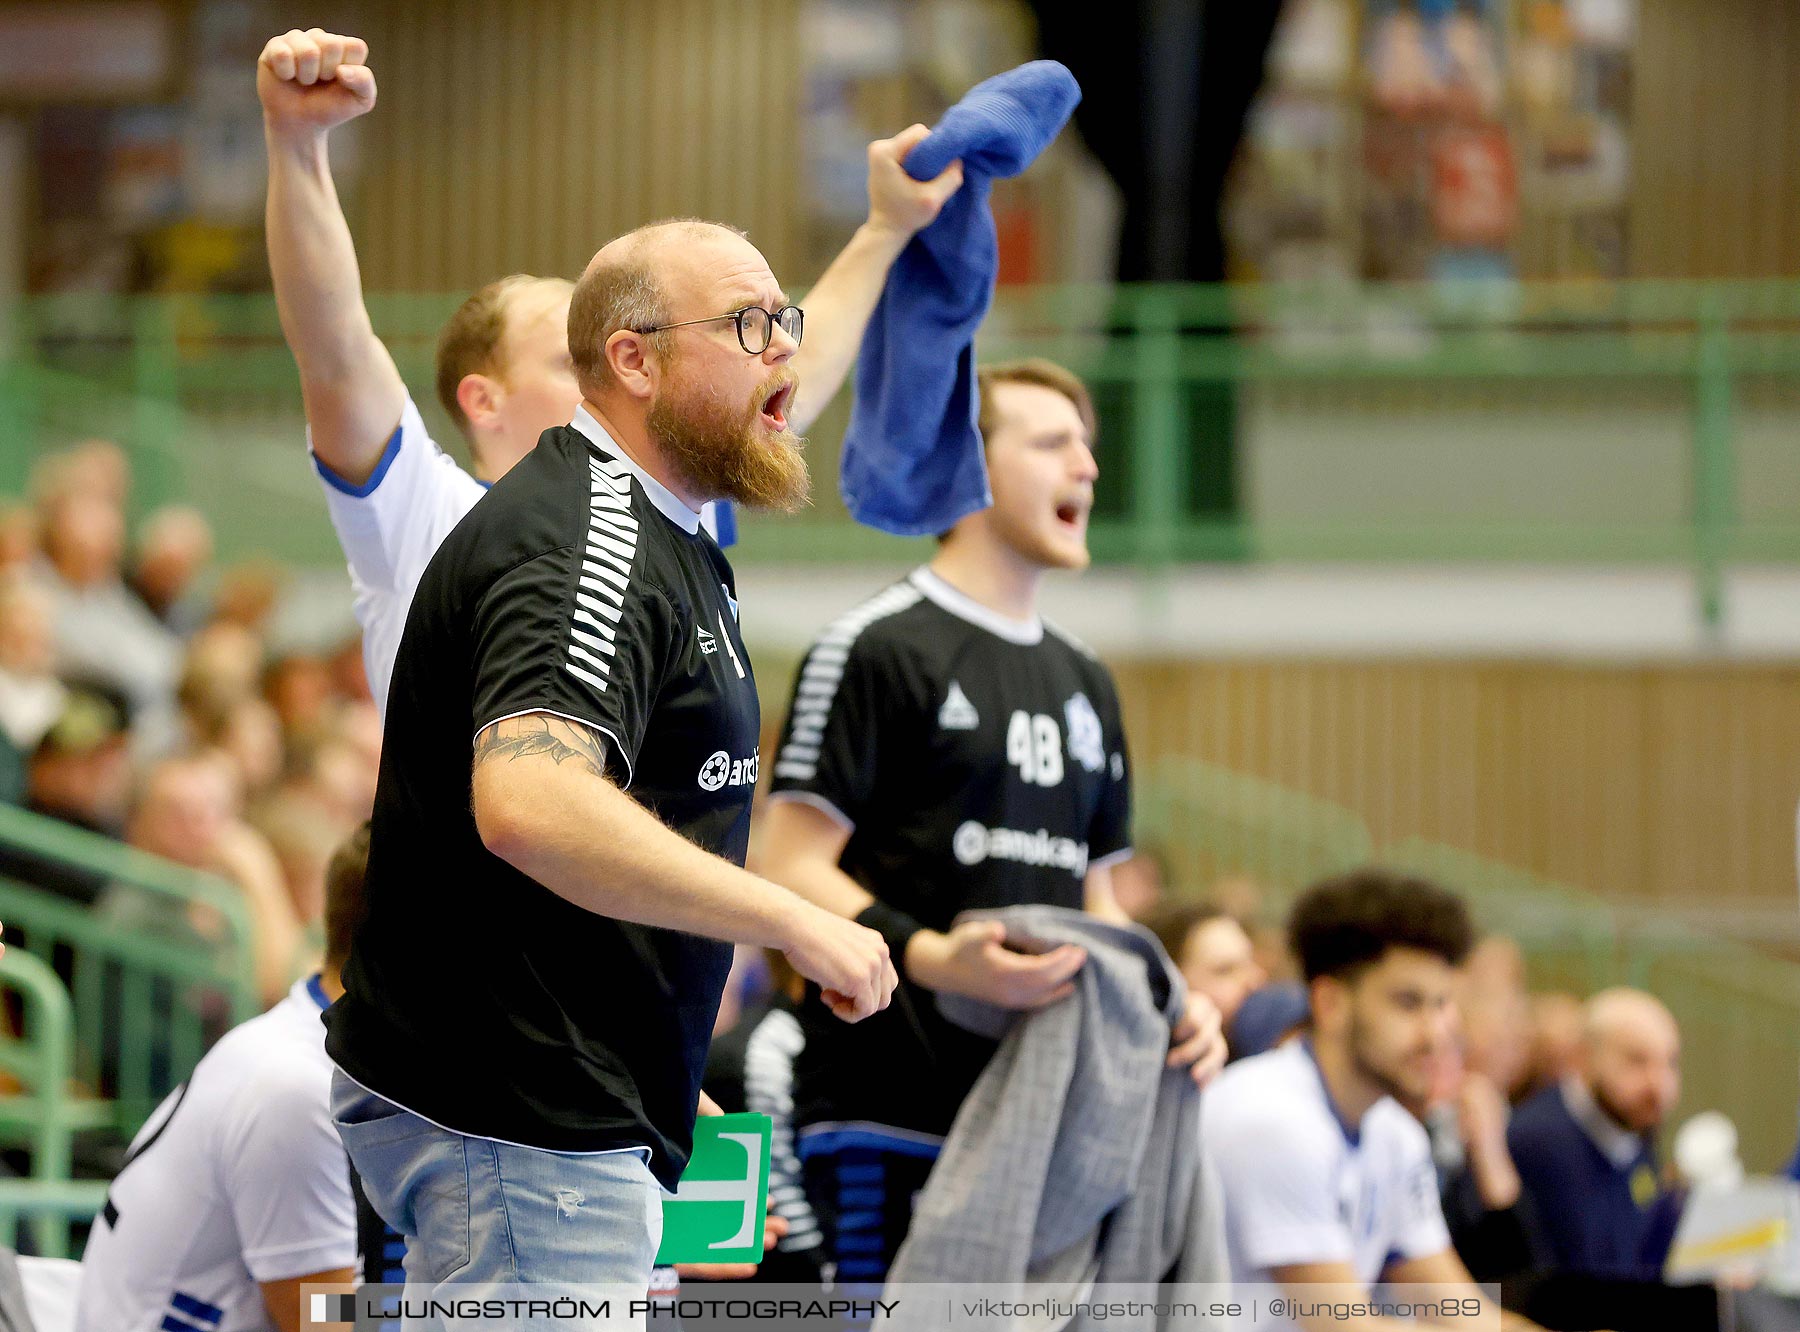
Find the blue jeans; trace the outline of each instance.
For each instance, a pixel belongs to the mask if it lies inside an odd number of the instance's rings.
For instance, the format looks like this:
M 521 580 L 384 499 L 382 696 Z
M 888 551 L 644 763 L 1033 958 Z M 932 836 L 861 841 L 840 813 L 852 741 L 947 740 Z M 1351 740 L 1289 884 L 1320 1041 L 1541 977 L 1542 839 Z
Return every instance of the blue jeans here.
M 662 1231 L 661 1189 L 647 1167 L 647 1150 L 590 1155 L 557 1153 L 457 1134 L 428 1122 L 334 1071 L 332 1095 L 334 1123 L 374 1210 L 406 1240 L 406 1300 L 410 1307 L 429 1298 L 468 1300 L 503 1294 L 486 1288 L 525 1285 L 548 1288 L 608 1285 L 628 1289 L 627 1298 L 644 1297 Z M 422 1320 L 408 1317 L 405 1329 L 537 1327 L 531 1320 Z M 564 1331 L 635 1326 L 614 1289 L 611 1319 L 585 1323 L 564 1320 L 543 1325 Z

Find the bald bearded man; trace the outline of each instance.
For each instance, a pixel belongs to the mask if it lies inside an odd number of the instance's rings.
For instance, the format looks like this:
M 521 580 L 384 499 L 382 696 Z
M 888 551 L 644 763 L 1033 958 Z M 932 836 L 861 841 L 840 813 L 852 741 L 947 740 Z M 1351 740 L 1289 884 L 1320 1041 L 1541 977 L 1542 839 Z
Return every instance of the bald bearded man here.
M 674 1187 L 690 1154 L 700 1077 L 734 942 L 775 948 L 822 989 L 838 1018 L 854 1022 L 886 1006 L 896 978 L 882 937 L 743 870 L 761 723 L 729 565 L 699 519 L 710 499 L 790 510 L 807 496 L 806 465 L 789 423 L 803 322 L 755 247 L 729 226 L 684 220 L 640 228 L 600 250 L 573 292 L 568 336 L 582 402 L 571 425 L 550 430 L 443 542 L 415 592 L 396 664 L 372 831 L 366 918 L 355 934 L 341 999 L 327 1014 L 336 1124 L 377 1212 L 406 1238 L 407 1298 L 515 1283 L 647 1287 L 660 1233 L 660 1190 Z
M 1577 1072 L 1523 1104 L 1508 1130 L 1508 1144 L 1533 1212 L 1541 1224 L 1556 1270 L 1585 1275 L 1658 1281 L 1679 1214 L 1679 1198 L 1663 1192 L 1656 1137 L 1680 1095 L 1680 1036 L 1674 1017 L 1654 995 L 1618 987 L 1597 994 L 1586 1003 Z

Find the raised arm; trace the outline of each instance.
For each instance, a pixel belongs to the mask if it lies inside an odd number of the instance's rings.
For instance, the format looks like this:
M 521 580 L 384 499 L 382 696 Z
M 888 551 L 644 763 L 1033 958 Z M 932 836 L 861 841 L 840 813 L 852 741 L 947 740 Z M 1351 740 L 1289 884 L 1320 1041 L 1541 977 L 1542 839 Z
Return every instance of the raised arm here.
M 963 181 L 961 164 L 955 161 L 932 181 L 920 182 L 907 175 L 901 165 L 910 150 L 930 132 L 926 126 L 916 124 L 894 137 L 868 145 L 870 216 L 805 297 L 806 326 L 804 343 L 792 362 L 800 383 L 790 416 L 797 431 L 804 434 L 839 390 L 855 360 L 868 322 L 884 288 L 890 268 L 915 233 L 932 222 Z
M 375 335 L 364 303 L 356 254 L 330 171 L 327 140 L 331 129 L 372 109 L 376 98 L 375 78 L 366 63 L 368 46 L 360 39 L 312 29 L 270 39 L 259 58 L 256 83 L 263 108 L 269 167 L 265 236 L 283 333 L 297 363 L 313 449 L 319 460 L 345 481 L 358 486 L 370 477 L 403 413 L 406 390 L 390 354 Z
M 896 980 L 882 936 L 813 904 L 687 841 L 605 777 L 605 738 L 593 729 L 541 712 L 494 722 L 477 736 L 473 763 L 473 807 L 482 840 L 490 851 L 565 899 L 597 914 L 726 941 L 780 949 L 801 974 L 820 985 L 837 1016 L 854 1022 L 886 1006 Z

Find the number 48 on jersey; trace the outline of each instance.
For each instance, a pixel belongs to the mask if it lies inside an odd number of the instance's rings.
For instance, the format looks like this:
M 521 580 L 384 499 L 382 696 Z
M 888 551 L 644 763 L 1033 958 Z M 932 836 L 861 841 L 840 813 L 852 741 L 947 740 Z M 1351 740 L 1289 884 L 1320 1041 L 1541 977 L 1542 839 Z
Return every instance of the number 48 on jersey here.
M 1064 775 L 1062 730 L 1055 718 L 1044 714 L 1032 714 L 1019 710 L 1011 713 L 1006 736 L 1006 756 L 1009 764 L 1018 768 L 1026 784 L 1048 787 L 1060 785 Z

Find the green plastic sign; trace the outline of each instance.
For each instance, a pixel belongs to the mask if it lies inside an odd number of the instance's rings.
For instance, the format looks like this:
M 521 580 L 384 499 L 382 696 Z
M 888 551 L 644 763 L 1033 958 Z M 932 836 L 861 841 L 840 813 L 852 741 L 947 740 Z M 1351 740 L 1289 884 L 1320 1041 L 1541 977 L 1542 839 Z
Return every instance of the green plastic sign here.
M 696 1121 L 693 1152 L 674 1195 L 663 1199 L 663 1235 L 656 1259 L 657 1264 L 714 1262 L 723 1263 L 756 1262 L 762 1260 L 772 1122 L 768 1116 L 754 1113 L 701 1116 Z

